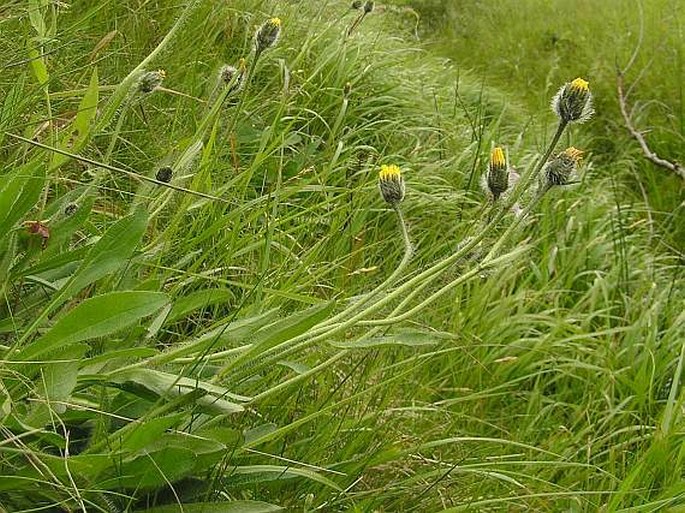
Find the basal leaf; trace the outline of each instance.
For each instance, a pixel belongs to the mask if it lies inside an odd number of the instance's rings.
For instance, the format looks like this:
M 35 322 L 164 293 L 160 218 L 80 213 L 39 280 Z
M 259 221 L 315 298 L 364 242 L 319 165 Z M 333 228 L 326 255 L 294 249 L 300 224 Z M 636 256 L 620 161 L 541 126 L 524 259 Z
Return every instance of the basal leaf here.
M 61 318 L 57 322 L 47 333 L 23 349 L 17 356 L 17 360 L 28 360 L 35 359 L 55 349 L 64 347 L 79 342 L 110 335 L 135 324 L 143 318 L 152 314 L 164 306 L 169 301 L 164 293 L 137 291 L 124 291 L 105 294 L 88 299 Z
M 121 219 L 111 226 L 89 252 L 71 282 L 67 285 L 62 293 L 66 297 L 72 295 L 101 278 L 117 270 L 125 264 L 134 252 L 147 227 L 147 213 L 141 209 L 134 213 Z

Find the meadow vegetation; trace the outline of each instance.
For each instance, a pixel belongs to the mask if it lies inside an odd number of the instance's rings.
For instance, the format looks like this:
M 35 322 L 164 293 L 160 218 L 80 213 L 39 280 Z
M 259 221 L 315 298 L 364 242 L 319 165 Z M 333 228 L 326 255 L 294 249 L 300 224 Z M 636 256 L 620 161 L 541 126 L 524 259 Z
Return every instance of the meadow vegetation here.
M 598 31 L 590 2 L 549 2 L 576 9 L 548 24 L 547 2 L 373 2 L 268 0 L 106 1 L 20 0 L 0 7 L 0 511 L 204 512 L 335 511 L 535 511 L 610 512 L 685 511 L 683 379 L 685 325 L 683 277 L 682 182 L 647 164 L 620 124 L 614 96 L 613 51 L 629 59 L 635 41 Z M 640 54 L 632 70 L 648 69 L 636 90 L 650 101 L 638 121 L 657 126 L 649 142 L 676 159 L 683 138 L 682 34 L 670 30 L 660 50 L 674 57 L 676 66 Z M 644 26 L 644 46 L 653 40 L 658 0 L 640 18 L 604 2 L 606 25 Z M 580 110 L 561 123 L 548 104 L 561 87 L 561 102 L 595 101 L 596 117 L 580 125 Z M 679 28 L 684 13 L 671 9 L 668 20 Z M 664 124 L 649 104 L 670 112 Z

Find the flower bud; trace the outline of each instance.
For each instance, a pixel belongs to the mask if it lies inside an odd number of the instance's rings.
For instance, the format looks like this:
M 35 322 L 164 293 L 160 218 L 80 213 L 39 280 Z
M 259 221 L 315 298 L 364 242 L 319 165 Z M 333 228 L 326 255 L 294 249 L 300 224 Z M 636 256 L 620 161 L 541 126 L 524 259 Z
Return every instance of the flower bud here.
M 561 121 L 568 123 L 582 123 L 588 120 L 592 115 L 594 111 L 592 105 L 592 95 L 589 89 L 589 83 L 581 78 L 576 78 L 575 80 L 562 86 L 553 99 L 552 104 L 552 108 Z
M 494 200 L 496 200 L 508 189 L 509 183 L 509 172 L 504 152 L 501 147 L 495 147 L 491 153 L 486 180 L 487 187 Z
M 144 95 L 152 93 L 156 89 L 161 85 L 163 81 L 166 77 L 166 72 L 163 70 L 153 71 L 145 72 L 140 79 L 138 83 L 137 88 L 138 92 Z
M 169 183 L 173 175 L 173 169 L 169 166 L 162 166 L 156 173 L 156 179 L 161 182 Z
M 382 165 L 379 174 L 379 187 L 381 195 L 385 201 L 394 206 L 398 204 L 404 199 L 405 193 L 405 185 L 400 168 L 396 165 Z
M 548 189 L 553 186 L 562 186 L 568 184 L 578 165 L 582 159 L 583 151 L 577 149 L 573 147 L 569 147 L 556 155 L 547 163 L 544 169 L 544 175 L 545 185 Z
M 246 76 L 246 68 L 245 59 L 241 58 L 237 68 L 230 65 L 225 65 L 220 68 L 219 73 L 219 81 L 224 87 L 231 85 L 228 94 L 232 94 L 241 90 L 244 84 Z
M 67 216 L 71 216 L 76 213 L 79 207 L 77 203 L 70 202 L 65 206 L 64 210 L 64 214 Z
M 280 18 L 275 17 L 266 21 L 257 31 L 255 36 L 256 52 L 259 55 L 265 50 L 274 46 L 277 42 L 280 35 L 282 22 L 281 22 Z

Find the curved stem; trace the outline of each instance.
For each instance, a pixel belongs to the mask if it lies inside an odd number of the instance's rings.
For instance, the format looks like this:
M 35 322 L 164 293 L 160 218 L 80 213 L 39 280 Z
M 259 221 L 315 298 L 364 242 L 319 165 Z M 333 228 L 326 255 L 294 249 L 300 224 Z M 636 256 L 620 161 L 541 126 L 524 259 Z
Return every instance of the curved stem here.
M 413 246 L 409 237 L 408 228 L 399 204 L 394 204 L 393 209 L 397 214 L 404 245 L 404 253 L 402 259 L 390 276 L 374 289 L 363 296 L 362 299 L 356 302 L 334 316 L 320 323 L 315 328 L 327 326 L 333 324 L 365 306 L 380 293 L 386 289 L 396 281 L 403 273 L 410 261 L 413 254 Z
M 547 186 L 540 190 L 524 209 L 516 220 L 510 224 L 506 231 L 503 233 L 484 258 L 485 260 L 493 258 L 515 231 L 529 215 L 538 204 L 544 195 L 550 188 Z
M 392 274 L 377 287 L 362 298 L 359 302 L 355 303 L 332 317 L 314 326 L 310 330 L 303 334 L 265 351 L 262 356 L 270 355 L 269 362 L 279 360 L 282 352 L 287 351 L 289 346 L 296 347 L 304 341 L 315 340 L 326 337 L 331 330 L 345 329 L 346 326 L 350 326 L 349 322 L 338 323 L 345 318 L 349 319 L 352 314 L 365 306 L 400 277 L 409 263 L 413 253 L 413 246 L 410 239 L 407 226 L 398 203 L 393 206 L 398 218 L 404 244 L 404 256 Z M 222 378 L 240 362 L 235 360 L 227 366 L 218 374 L 218 378 Z M 358 315 L 351 318 L 357 319 Z
M 445 270 L 475 248 L 498 224 L 527 188 L 536 178 L 556 147 L 568 123 L 560 121 L 556 131 L 544 155 L 519 183 L 517 188 L 505 204 L 501 207 L 488 224 L 457 251 L 405 282 L 399 287 L 375 303 L 349 317 L 359 306 L 353 306 L 305 333 L 271 348 L 261 355 L 259 366 L 268 365 L 296 351 L 340 333 L 357 324 L 365 318 L 381 309 L 399 297 L 406 296 L 418 287 L 422 287 L 431 282 Z M 419 311 L 443 294 L 463 281 L 461 277 L 438 291 L 405 314 L 394 318 L 391 322 L 379 321 L 385 324 L 393 324 L 398 317 L 403 320 Z M 490 256 L 485 262 L 481 262 L 477 268 L 479 273 L 484 263 L 488 267 L 501 261 Z M 219 374 L 219 378 L 224 377 L 233 366 L 229 365 Z M 502 235 L 507 238 L 513 233 L 514 229 L 510 229 Z M 332 324 L 343 318 L 343 314 L 348 317 L 343 322 Z M 246 369 L 241 373 L 235 373 L 238 381 Z M 364 306 L 373 298 L 364 299 Z M 463 276 L 473 277 L 472 271 Z M 498 245 L 502 244 L 504 239 L 500 238 Z
M 383 319 L 369 320 L 361 320 L 358 325 L 380 326 L 393 324 L 407 319 L 425 308 L 450 290 L 476 276 L 484 270 L 509 261 L 525 251 L 528 248 L 520 248 L 515 251 L 497 258 L 487 258 L 480 262 L 477 266 L 466 273 L 460 276 L 441 288 L 423 301 L 409 310 L 400 315 L 388 317 Z

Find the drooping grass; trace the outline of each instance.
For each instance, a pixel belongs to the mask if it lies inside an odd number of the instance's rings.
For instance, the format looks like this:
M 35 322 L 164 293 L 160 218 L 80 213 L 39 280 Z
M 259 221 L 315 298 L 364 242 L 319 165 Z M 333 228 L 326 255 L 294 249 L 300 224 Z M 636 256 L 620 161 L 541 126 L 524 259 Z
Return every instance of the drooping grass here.
M 21 184 L 23 210 L 14 202 L 6 212 L 20 212 L 0 245 L 4 303 L 2 314 L 0 506 L 12 512 L 40 508 L 56 511 L 135 511 L 167 504 L 175 511 L 200 511 L 193 503 L 222 502 L 225 511 L 273 511 L 264 501 L 294 510 L 346 511 L 619 510 L 648 511 L 682 504 L 682 360 L 683 318 L 682 272 L 675 257 L 657 247 L 660 234 L 645 219 L 650 209 L 624 200 L 623 185 L 604 162 L 588 167 L 580 185 L 551 193 L 503 250 L 506 261 L 484 269 L 402 323 L 386 326 L 382 321 L 399 313 L 397 301 L 332 335 L 333 324 L 349 321 L 367 293 L 391 275 L 405 251 L 393 212 L 378 197 L 375 174 L 380 163 L 399 163 L 405 171 L 409 192 L 402 206 L 415 252 L 402 280 L 412 279 L 464 244 L 464 236 L 483 226 L 484 197 L 477 187 L 492 143 L 505 144 L 518 171 L 529 169 L 552 133 L 552 113 L 523 108 L 526 98 L 513 99 L 418 47 L 411 12 L 386 7 L 367 17 L 345 43 L 343 35 L 355 16 L 345 3 L 201 2 L 146 68 L 167 70 L 164 88 L 125 110 L 117 107 L 110 123 L 94 121 L 79 153 L 112 169 L 71 160 L 56 166 L 53 153 L 4 136 L 2 173 Z M 3 129 L 57 147 L 70 132 L 68 121 L 97 83 L 100 116 L 110 111 L 128 76 L 173 27 L 184 6 L 80 1 L 58 14 L 55 40 L 37 41 L 26 10 L 41 8 L 48 23 L 55 7 L 36 1 L 2 8 L 3 102 Z M 284 20 L 282 40 L 261 58 L 242 100 L 231 97 L 214 118 L 207 100 L 221 65 L 249 55 L 254 27 L 275 14 Z M 471 253 L 443 271 L 404 308 L 413 307 L 481 262 L 513 216 L 505 216 L 504 224 Z M 200 196 L 133 179 L 116 168 L 152 177 L 163 164 L 175 167 L 171 184 L 211 196 Z M 22 58 L 26 45 L 41 45 L 49 80 L 40 86 Z M 51 232 L 45 246 L 20 223 L 43 219 Z M 589 139 L 575 128 L 566 142 L 581 146 Z

